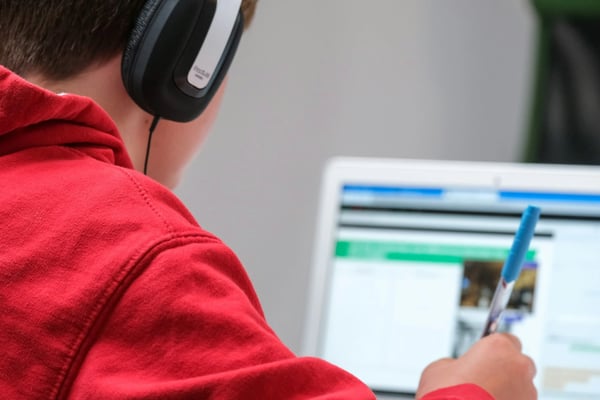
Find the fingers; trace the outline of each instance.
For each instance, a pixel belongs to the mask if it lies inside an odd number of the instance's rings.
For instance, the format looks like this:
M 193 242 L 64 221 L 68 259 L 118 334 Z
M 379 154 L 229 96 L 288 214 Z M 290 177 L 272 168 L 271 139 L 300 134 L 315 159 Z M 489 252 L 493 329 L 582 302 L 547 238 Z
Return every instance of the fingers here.
M 419 399 L 428 392 L 447 386 L 457 383 L 447 378 L 453 376 L 447 372 L 453 370 L 452 363 L 456 363 L 456 360 L 449 358 L 442 358 L 428 365 L 424 370 L 421 376 L 419 384 L 416 393 L 416 398 Z
M 443 358 L 436 360 L 434 363 L 438 365 L 445 365 L 454 361 L 456 361 L 452 358 Z
M 441 358 L 429 364 L 425 369 L 423 373 L 425 374 L 434 370 L 446 368 L 449 364 L 455 361 L 454 359 L 450 358 Z
M 520 340 L 514 335 L 507 333 L 496 333 L 488 337 L 492 340 L 505 341 L 507 341 L 513 346 L 520 352 L 522 351 L 522 345 Z
M 507 333 L 497 333 L 489 336 L 494 340 L 498 341 L 497 346 L 504 345 L 508 344 L 509 345 L 520 353 L 522 352 L 522 344 L 520 340 L 514 335 Z M 537 370 L 534 362 L 532 358 L 524 354 L 520 354 L 520 369 L 526 372 L 526 376 L 532 379 L 536 376 Z
M 501 334 L 503 335 L 512 342 L 513 345 L 520 351 L 522 351 L 522 344 L 519 338 L 516 336 L 509 333 L 505 333 Z
M 533 380 L 536 370 L 533 360 L 522 352 L 521 342 L 516 336 L 504 333 L 495 333 L 484 338 L 476 343 L 463 355 L 457 359 L 445 358 L 437 360 L 426 367 L 421 376 L 416 398 L 438 389 L 468 382 L 478 385 L 490 393 L 497 400 L 537 400 L 537 395 Z
M 523 355 L 526 371 L 527 369 L 528 375 L 532 380 L 536 375 L 537 373 L 537 369 L 535 363 L 531 357 L 524 355 Z

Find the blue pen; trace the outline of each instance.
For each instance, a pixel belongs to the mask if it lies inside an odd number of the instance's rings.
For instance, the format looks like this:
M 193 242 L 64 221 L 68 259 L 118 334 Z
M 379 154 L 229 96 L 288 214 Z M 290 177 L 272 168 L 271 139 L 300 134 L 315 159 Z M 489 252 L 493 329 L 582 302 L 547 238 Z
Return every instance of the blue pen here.
M 514 284 L 518 277 L 532 238 L 534 234 L 535 228 L 540 215 L 540 208 L 533 206 L 528 206 L 523 213 L 519 227 L 515 235 L 512 246 L 503 266 L 500 280 L 496 289 L 482 336 L 483 337 L 495 332 L 498 327 L 500 318 L 508 303 Z

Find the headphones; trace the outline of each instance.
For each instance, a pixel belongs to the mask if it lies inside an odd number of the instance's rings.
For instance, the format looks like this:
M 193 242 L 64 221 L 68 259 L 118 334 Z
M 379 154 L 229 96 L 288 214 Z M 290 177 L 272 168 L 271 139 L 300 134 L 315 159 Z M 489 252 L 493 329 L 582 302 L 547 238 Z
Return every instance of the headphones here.
M 241 0 L 147 0 L 136 21 L 125 48 L 122 61 L 122 78 L 127 92 L 140 107 L 157 118 L 161 118 L 181 122 L 186 122 L 194 119 L 204 110 L 218 89 L 230 65 L 238 45 L 243 29 L 243 18 L 240 10 Z

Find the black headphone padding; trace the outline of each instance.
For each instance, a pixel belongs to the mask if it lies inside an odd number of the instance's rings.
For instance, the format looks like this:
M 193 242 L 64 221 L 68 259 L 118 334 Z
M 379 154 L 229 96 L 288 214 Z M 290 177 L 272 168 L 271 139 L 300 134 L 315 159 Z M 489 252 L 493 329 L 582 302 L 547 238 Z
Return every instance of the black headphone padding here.
M 126 88 L 131 87 L 131 68 L 134 63 L 134 59 L 138 47 L 145 30 L 159 5 L 160 5 L 161 0 L 147 0 L 141 10 L 130 33 L 123 55 L 122 64 L 122 72 L 123 78 Z

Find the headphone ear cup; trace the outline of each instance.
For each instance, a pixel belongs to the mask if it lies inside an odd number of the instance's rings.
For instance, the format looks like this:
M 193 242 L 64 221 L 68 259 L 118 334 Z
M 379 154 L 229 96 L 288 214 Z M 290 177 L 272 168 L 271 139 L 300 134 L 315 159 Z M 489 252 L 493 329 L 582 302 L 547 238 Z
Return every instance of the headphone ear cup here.
M 134 26 L 130 34 L 123 54 L 121 68 L 123 81 L 126 89 L 131 95 L 132 89 L 132 72 L 135 68 L 136 56 L 142 37 L 143 37 L 148 26 L 160 4 L 161 0 L 147 0 L 141 10 L 134 24 Z
M 197 117 L 206 107 L 218 89 L 234 56 L 243 31 L 243 16 L 240 10 L 241 0 L 148 0 L 144 5 L 131 33 L 122 58 L 122 79 L 127 92 L 137 105 L 151 115 L 178 122 L 187 122 Z

